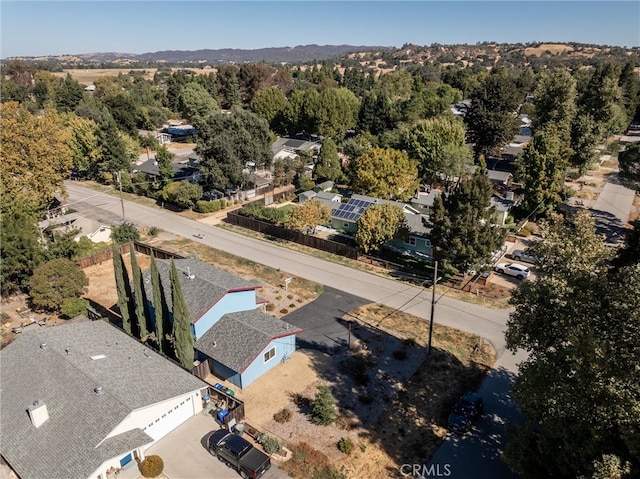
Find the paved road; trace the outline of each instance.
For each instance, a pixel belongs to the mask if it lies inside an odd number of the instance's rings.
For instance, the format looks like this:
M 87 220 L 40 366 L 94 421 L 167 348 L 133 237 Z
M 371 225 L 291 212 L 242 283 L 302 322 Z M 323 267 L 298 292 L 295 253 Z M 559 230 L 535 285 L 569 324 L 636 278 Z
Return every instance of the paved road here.
M 622 239 L 632 208 L 635 195 L 634 191 L 625 187 L 619 182 L 617 173 L 609 177 L 592 208 L 591 213 L 594 217 L 596 221 L 597 232 L 606 236 L 607 242 L 613 245 L 618 245 Z
M 169 232 L 287 272 L 294 277 L 301 277 L 329 286 L 330 295 L 341 290 L 363 300 L 380 303 L 428 320 L 431 308 L 431 292 L 422 288 L 403 284 L 280 247 L 276 245 L 184 218 L 163 210 L 151 208 L 125 201 L 126 219 L 140 226 L 155 226 Z M 492 343 L 498 354 L 496 367 L 483 383 L 480 391 L 486 399 L 484 416 L 479 425 L 477 434 L 461 439 L 452 436 L 439 448 L 429 464 L 449 464 L 452 478 L 473 478 L 477 477 L 508 478 L 514 477 L 506 468 L 499 458 L 503 443 L 501 424 L 518 419 L 517 411 L 509 394 L 509 385 L 517 370 L 517 362 L 525 358 L 522 354 L 515 356 L 505 352 L 504 332 L 509 311 L 491 309 L 441 296 L 437 302 L 434 316 L 437 323 L 480 335 Z M 106 210 L 117 216 L 121 211 L 119 198 L 84 188 L 73 182 L 67 182 L 71 207 L 82 211 L 88 203 L 96 214 L 95 208 Z M 359 302 L 359 300 L 339 298 L 346 303 Z M 205 238 L 195 239 L 192 234 L 202 233 Z

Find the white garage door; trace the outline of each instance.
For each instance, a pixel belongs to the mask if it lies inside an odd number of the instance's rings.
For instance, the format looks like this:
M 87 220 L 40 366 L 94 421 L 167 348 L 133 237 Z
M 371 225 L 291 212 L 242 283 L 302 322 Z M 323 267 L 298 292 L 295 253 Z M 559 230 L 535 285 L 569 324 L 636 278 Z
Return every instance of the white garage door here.
M 145 433 L 152 437 L 156 441 L 163 437 L 188 419 L 193 416 L 193 400 L 189 397 L 173 408 L 168 410 L 162 414 L 158 421 L 153 423 L 153 425 L 146 428 Z

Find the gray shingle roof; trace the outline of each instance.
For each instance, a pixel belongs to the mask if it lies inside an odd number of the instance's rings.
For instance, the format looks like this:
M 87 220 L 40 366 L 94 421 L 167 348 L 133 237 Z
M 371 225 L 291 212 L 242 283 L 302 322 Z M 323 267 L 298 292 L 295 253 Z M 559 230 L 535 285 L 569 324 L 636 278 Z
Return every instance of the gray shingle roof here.
M 302 332 L 297 327 L 257 310 L 251 310 L 226 314 L 199 339 L 195 343 L 194 348 L 237 372 L 242 372 L 268 344 L 272 339 Z
M 175 259 L 175 265 L 181 279 L 182 290 L 189 312 L 191 322 L 195 322 L 214 304 L 228 292 L 233 290 L 256 289 L 262 286 L 246 280 L 193 258 Z M 171 285 L 169 277 L 170 265 L 169 260 L 156 260 L 169 311 L 172 311 Z M 152 299 L 153 295 L 149 268 L 143 274 L 145 289 L 148 298 Z M 193 275 L 194 279 L 189 279 L 188 274 Z
M 98 447 L 108 434 L 134 410 L 184 394 L 205 388 L 206 384 L 104 321 L 86 321 L 33 330 L 22 335 L 0 352 L 0 438 L 0 452 L 22 478 L 86 478 L 105 460 L 151 442 L 151 438 L 140 430 L 129 432 L 108 440 Z M 36 400 L 44 401 L 50 418 L 37 429 L 33 426 L 26 410 Z M 96 394 L 93 389 L 99 385 L 103 387 L 102 394 Z M 93 360 L 91 356 L 103 354 L 106 358 Z M 46 342 L 44 349 L 39 346 Z

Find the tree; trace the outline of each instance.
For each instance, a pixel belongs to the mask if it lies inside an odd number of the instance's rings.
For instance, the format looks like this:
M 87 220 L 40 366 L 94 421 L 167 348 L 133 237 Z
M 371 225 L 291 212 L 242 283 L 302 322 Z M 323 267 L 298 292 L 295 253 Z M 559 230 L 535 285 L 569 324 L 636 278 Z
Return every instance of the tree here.
M 201 84 L 193 82 L 186 85 L 182 88 L 179 97 L 179 110 L 181 114 L 197 127 L 211 114 L 219 110 L 219 106 L 217 102 Z
M 152 286 L 155 333 L 157 343 L 159 351 L 166 355 L 170 354 L 167 337 L 171 337 L 173 333 L 169 319 L 169 312 L 167 306 L 164 289 L 162 285 L 156 261 L 152 251 L 151 257 L 150 272 Z
M 593 73 L 586 87 L 581 93 L 579 101 L 580 112 L 587 113 L 596 120 L 603 139 L 622 131 L 627 125 L 626 114 L 623 107 L 622 90 L 618 84 L 619 78 L 619 66 L 612 63 L 605 63 L 598 66 Z
M 272 131 L 279 131 L 281 127 L 281 117 L 287 105 L 287 101 L 283 92 L 279 89 L 275 87 L 268 87 L 257 91 L 251 102 L 251 110 L 260 117 L 266 120 L 269 124 Z
M 317 180 L 330 180 L 335 182 L 337 180 L 342 176 L 342 170 L 340 160 L 335 142 L 330 138 L 325 138 L 322 143 L 322 147 L 318 156 L 318 161 L 314 169 L 314 175 Z
M 119 132 L 116 122 L 106 108 L 102 110 L 100 119 L 98 123 L 98 132 L 97 139 L 98 153 L 96 161 L 97 171 L 100 173 L 112 173 L 120 171 L 128 172 L 131 171 L 131 164 L 127 157 L 125 146 Z
M 579 169 L 580 174 L 584 174 L 587 170 L 596 160 L 596 147 L 601 138 L 601 133 L 600 126 L 590 113 L 579 112 L 576 116 L 571 128 L 571 138 L 570 142 L 571 152 L 569 159 L 569 163 Z
M 71 230 L 59 235 L 57 234 L 49 236 L 51 240 L 46 243 L 45 255 L 47 260 L 51 260 L 59 258 L 66 258 L 71 260 L 75 260 L 87 255 L 91 252 L 93 244 L 89 238 L 82 236 L 77 242 L 75 238 L 80 232 L 79 228 Z
M 469 129 L 469 133 L 474 145 L 476 157 L 481 154 L 485 155 L 497 152 L 503 145 L 510 141 L 518 130 L 518 124 L 515 113 L 521 100 L 515 84 L 513 80 L 504 69 L 494 69 L 490 74 L 480 80 L 480 85 L 471 95 L 472 102 L 465 119 Z
M 253 162 L 258 169 L 269 167 L 272 161 L 271 143 L 272 139 L 267 122 L 252 112 L 239 110 L 234 110 L 230 114 L 220 113 L 211 115 L 201 127 L 198 133 L 197 148 L 201 158 L 200 163 L 202 172 L 207 181 L 221 188 L 241 185 L 246 181 L 243 172 L 246 162 Z
M 165 145 L 160 145 L 156 152 L 156 160 L 158 164 L 158 168 L 160 177 L 160 183 L 164 186 L 172 179 L 174 175 L 174 171 L 172 165 L 174 154 L 169 151 Z
M 543 74 L 534 93 L 535 101 L 534 129 L 538 131 L 552 124 L 556 126 L 560 138 L 565 144 L 569 142 L 573 120 L 575 116 L 577 95 L 576 80 L 566 68 L 556 68 L 549 74 Z
M 73 112 L 83 98 L 84 91 L 81 85 L 68 73 L 67 74 L 62 84 L 57 90 L 55 97 L 55 101 L 58 112 L 64 113 Z
M 558 478 L 593 477 L 615 477 L 603 474 L 616 461 L 634 477 L 640 470 L 640 433 L 637 428 L 640 417 L 640 382 L 638 377 L 637 360 L 640 350 L 640 309 L 636 306 L 640 292 L 640 267 L 638 263 L 618 269 L 610 269 L 611 251 L 596 232 L 594 221 L 587 211 L 566 218 L 555 214 L 540 224 L 542 239 L 531 248 L 540 260 L 540 275 L 535 281 L 526 281 L 513 293 L 511 303 L 516 307 L 507 324 L 507 346 L 511 351 L 521 348 L 529 352 L 512 387 L 519 407 L 527 417 L 526 424 L 512 429 L 505 453 L 507 464 L 524 478 L 554 477 Z
M 124 221 L 121 225 L 116 227 L 112 228 L 112 233 L 111 237 L 114 243 L 118 245 L 128 243 L 132 241 L 138 241 L 140 237 L 140 234 L 136 227 L 133 223 Z
M 88 280 L 82 269 L 71 260 L 64 258 L 58 258 L 43 264 L 36 269 L 31 277 L 29 294 L 34 305 L 50 311 L 59 311 L 66 300 L 78 298 L 85 292 L 88 285 Z
M 165 187 L 162 193 L 162 198 L 166 201 L 171 202 L 182 208 L 193 208 L 198 200 L 202 199 L 203 191 L 201 186 L 185 180 L 170 183 Z
M 409 231 L 407 226 L 402 208 L 398 205 L 389 203 L 370 205 L 359 218 L 357 222 L 357 230 L 355 236 L 355 241 L 366 254 L 373 250 L 378 250 L 382 245 L 395 238 L 408 239 Z
M 321 135 L 342 140 L 347 130 L 354 128 L 356 126 L 359 108 L 359 101 L 351 91 L 345 88 L 328 88 L 320 93 L 314 114 L 313 124 L 317 126 L 316 132 Z
M 68 136 L 61 123 L 60 118 L 54 110 L 46 109 L 41 116 L 34 116 L 22 106 L 14 102 L 2 102 L 0 106 L 0 116 L 2 120 L 2 127 L 0 131 L 0 142 L 2 146 L 2 160 L 0 164 L 0 204 L 4 210 L 9 204 L 18 202 L 27 209 L 40 210 L 47 207 L 57 193 L 64 190 L 63 181 L 71 166 L 71 157 L 67 142 Z
M 137 327 L 134 334 L 140 339 L 145 341 L 149 333 L 149 325 L 150 316 L 147 298 L 142 277 L 142 273 L 137 261 L 133 243 L 130 243 L 130 251 L 131 267 L 133 279 L 134 296 L 135 306 L 134 310 L 135 314 L 135 322 Z
M 366 194 L 383 199 L 397 199 L 405 202 L 415 193 L 419 186 L 417 162 L 409 159 L 408 155 L 404 152 L 392 149 L 372 148 L 354 160 L 354 169 L 353 190 L 358 193 Z
M 624 151 L 620 152 L 618 157 L 620 172 L 621 176 L 632 181 L 640 181 L 640 143 L 636 143 L 627 146 Z
M 194 356 L 194 341 L 189 314 L 183 294 L 179 275 L 174 262 L 171 258 L 170 275 L 172 298 L 173 329 L 175 337 L 175 351 L 178 360 L 186 370 L 190 370 L 193 368 Z
M 487 176 L 484 161 L 473 176 L 464 178 L 451 193 L 436 197 L 430 217 L 432 227 L 430 238 L 433 248 L 433 255 L 437 260 L 450 265 L 457 270 L 465 272 L 471 269 L 481 270 L 487 267 L 493 253 L 502 245 L 505 235 L 501 228 L 492 224 L 494 209 L 490 204 L 492 189 L 491 183 Z
M 34 270 L 42 263 L 44 254 L 39 242 L 40 233 L 37 224 L 37 220 L 33 213 L 23 208 L 19 203 L 9 210 L 3 209 L 0 215 L 0 270 L 0 290 L 3 296 L 9 295 L 19 291 L 27 291 L 29 280 Z
M 97 139 L 97 124 L 92 120 L 83 118 L 75 114 L 66 114 L 62 116 L 63 124 L 68 133 L 67 138 L 67 145 L 69 148 L 72 160 L 72 168 L 77 171 L 84 171 L 94 166 L 99 154 Z
M 318 391 L 312 403 L 311 420 L 315 425 L 329 425 L 333 423 L 336 417 L 335 406 L 335 399 L 328 385 L 318 385 Z
M 432 182 L 442 173 L 449 178 L 460 177 L 464 171 L 472 162 L 472 153 L 465 144 L 465 131 L 463 123 L 458 119 L 446 117 L 438 117 L 430 119 L 419 121 L 405 130 L 403 134 L 403 142 L 410 158 L 417 160 L 421 179 Z
M 635 71 L 635 65 L 633 60 L 629 60 L 623 68 L 619 78 L 619 85 L 621 89 L 622 97 L 622 103 L 625 109 L 626 115 L 629 120 L 638 117 L 638 106 L 640 106 L 640 78 Z
M 317 226 L 327 223 L 331 217 L 331 209 L 320 201 L 311 199 L 298 206 L 293 208 L 285 225 L 288 228 L 297 230 L 306 233 L 310 231 L 314 234 Z
M 118 247 L 114 244 L 112 247 L 112 256 L 114 267 L 114 272 L 117 291 L 117 303 L 122 319 L 124 331 L 131 335 L 132 335 L 132 317 L 133 315 L 130 309 L 132 300 L 131 289 L 129 278 L 123 259 Z
M 524 199 L 521 207 L 528 212 L 544 212 L 554 210 L 562 201 L 562 194 L 567 163 L 568 149 L 563 144 L 559 136 L 558 131 L 554 124 L 549 124 L 546 129 L 536 132 L 532 142 L 525 150 L 523 155 L 517 162 L 517 180 L 522 184 L 524 191 Z
M 292 133 L 298 133 L 302 132 L 312 134 L 318 133 L 317 115 L 320 93 L 315 89 L 308 89 L 296 90 L 291 93 L 287 107 L 283 113 L 283 120 L 287 132 Z

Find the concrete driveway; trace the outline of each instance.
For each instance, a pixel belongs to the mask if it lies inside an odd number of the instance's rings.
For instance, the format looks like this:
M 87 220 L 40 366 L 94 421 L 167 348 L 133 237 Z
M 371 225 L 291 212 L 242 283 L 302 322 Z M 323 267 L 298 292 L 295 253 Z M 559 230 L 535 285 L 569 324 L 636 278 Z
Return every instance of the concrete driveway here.
M 297 337 L 297 343 L 298 347 L 318 350 L 330 354 L 339 349 L 346 349 L 348 340 L 348 325 L 341 319 L 345 314 L 353 309 L 372 302 L 369 300 L 325 286 L 323 294 L 313 301 L 302 307 L 288 314 L 283 320 L 304 330 Z
M 195 415 L 151 447 L 146 451 L 146 455 L 156 454 L 162 458 L 165 465 L 164 474 L 170 479 L 202 479 L 206 478 L 227 479 L 236 479 L 241 476 L 234 470 L 229 468 L 209 453 L 206 446 L 206 442 L 210 434 L 219 427 L 210 416 L 206 416 L 199 413 Z M 273 464 L 270 470 L 262 477 L 266 479 L 285 479 L 289 476 Z M 138 475 L 128 477 L 143 477 Z

